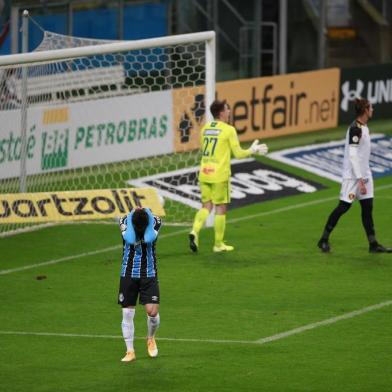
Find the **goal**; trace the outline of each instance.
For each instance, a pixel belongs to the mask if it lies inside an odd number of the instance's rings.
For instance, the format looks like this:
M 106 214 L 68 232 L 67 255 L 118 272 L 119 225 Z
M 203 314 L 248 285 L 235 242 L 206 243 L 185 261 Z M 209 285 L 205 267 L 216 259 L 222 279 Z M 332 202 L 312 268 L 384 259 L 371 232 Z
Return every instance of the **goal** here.
M 177 197 L 178 192 L 183 192 L 189 182 L 187 176 L 195 176 L 194 171 L 185 170 L 198 165 L 199 159 L 197 130 L 209 116 L 207 110 L 215 95 L 215 32 L 204 32 L 133 41 L 119 41 L 111 42 L 67 36 L 45 32 L 43 41 L 34 52 L 0 57 L 0 233 L 6 233 L 25 228 L 26 224 L 4 223 L 1 219 L 6 213 L 2 195 L 6 194 L 133 187 L 140 183 L 155 187 L 165 200 L 166 222 L 187 224 L 191 221 L 198 196 L 194 188 L 187 188 L 189 198 Z

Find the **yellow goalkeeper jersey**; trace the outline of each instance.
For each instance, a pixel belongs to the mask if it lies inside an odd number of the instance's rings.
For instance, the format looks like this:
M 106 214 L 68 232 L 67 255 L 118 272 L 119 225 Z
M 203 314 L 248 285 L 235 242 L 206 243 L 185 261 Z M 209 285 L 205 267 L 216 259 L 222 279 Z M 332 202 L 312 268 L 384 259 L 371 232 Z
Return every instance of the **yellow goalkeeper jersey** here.
M 251 155 L 250 151 L 241 148 L 235 128 L 227 123 L 220 121 L 213 121 L 206 124 L 201 131 L 201 149 L 202 155 L 200 167 L 199 178 L 199 182 L 213 183 L 224 182 L 229 180 L 231 172 L 230 162 L 231 156 L 231 152 L 238 159 L 247 157 Z

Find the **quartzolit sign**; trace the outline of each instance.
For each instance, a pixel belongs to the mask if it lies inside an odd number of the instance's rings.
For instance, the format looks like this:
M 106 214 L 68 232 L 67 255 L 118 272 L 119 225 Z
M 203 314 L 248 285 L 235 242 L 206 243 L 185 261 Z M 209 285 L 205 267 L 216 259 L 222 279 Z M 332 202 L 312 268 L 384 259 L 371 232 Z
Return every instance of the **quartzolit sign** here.
M 134 189 L 129 188 L 125 189 L 107 189 L 80 191 L 50 192 L 34 193 L 4 194 L 0 194 L 0 224 L 7 223 L 26 223 L 60 221 L 90 220 L 116 217 L 125 215 L 132 209 L 136 207 L 147 207 L 151 208 L 153 213 L 160 216 L 164 216 L 165 214 L 155 190 L 150 188 L 144 188 Z

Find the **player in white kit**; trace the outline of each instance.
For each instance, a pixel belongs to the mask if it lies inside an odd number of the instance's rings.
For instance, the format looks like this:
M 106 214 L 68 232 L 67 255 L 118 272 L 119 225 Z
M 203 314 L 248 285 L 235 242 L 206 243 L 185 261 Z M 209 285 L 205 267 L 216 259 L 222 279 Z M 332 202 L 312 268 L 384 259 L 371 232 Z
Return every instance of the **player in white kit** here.
M 372 118 L 373 112 L 372 104 L 368 100 L 360 98 L 355 101 L 356 120 L 349 126 L 346 136 L 343 167 L 342 183 L 341 187 L 339 204 L 332 212 L 329 217 L 321 237 L 318 243 L 318 247 L 325 253 L 330 252 L 329 237 L 341 216 L 350 209 L 353 201 L 357 199 L 359 200 L 361 207 L 362 224 L 366 232 L 369 243 L 369 252 L 374 253 L 391 253 L 392 249 L 386 248 L 377 242 L 375 232 L 372 214 L 373 202 L 373 179 L 369 164 L 371 149 L 371 142 L 367 122 Z

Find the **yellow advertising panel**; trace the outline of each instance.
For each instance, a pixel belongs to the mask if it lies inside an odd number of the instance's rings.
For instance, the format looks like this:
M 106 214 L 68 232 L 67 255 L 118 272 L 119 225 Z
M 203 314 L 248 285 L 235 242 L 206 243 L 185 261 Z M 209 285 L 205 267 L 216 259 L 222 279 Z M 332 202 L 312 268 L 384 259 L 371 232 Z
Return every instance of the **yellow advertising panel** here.
M 231 106 L 232 116 L 232 124 L 237 130 L 241 141 L 275 137 L 328 128 L 337 126 L 338 116 L 340 69 L 336 68 L 324 70 L 250 79 L 232 81 L 217 83 L 216 88 L 216 95 L 218 99 L 226 99 Z M 200 100 L 201 90 L 197 88 L 178 89 L 174 94 L 174 118 L 177 129 L 175 136 L 175 144 L 177 151 L 191 150 L 198 147 L 199 139 L 199 131 L 205 120 L 197 115 L 197 104 Z M 187 131 L 187 138 L 180 139 L 180 123 Z M 183 100 L 184 95 L 187 99 Z
M 157 193 L 154 188 L 127 188 L 125 189 L 107 189 L 74 191 L 31 193 L 7 194 L 0 194 L 0 224 L 11 223 L 31 223 L 61 221 L 96 220 L 126 215 L 132 208 L 139 207 L 149 207 L 155 215 L 164 216 L 165 212 L 161 204 Z

